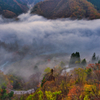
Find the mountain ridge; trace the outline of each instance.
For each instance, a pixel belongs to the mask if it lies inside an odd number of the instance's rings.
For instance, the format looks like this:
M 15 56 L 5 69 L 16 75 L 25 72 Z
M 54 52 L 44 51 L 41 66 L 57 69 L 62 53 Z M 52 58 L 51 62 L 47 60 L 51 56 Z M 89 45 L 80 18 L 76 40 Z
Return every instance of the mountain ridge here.
M 94 5 L 86 0 L 46 0 L 44 1 L 39 3 L 34 6 L 31 12 L 31 13 L 36 14 L 42 15 L 43 16 L 49 19 L 62 18 L 66 18 L 71 17 L 69 18 L 73 18 L 77 19 L 75 18 L 82 19 L 82 18 L 95 19 L 100 18 L 100 13 L 95 9 Z
M 27 11 L 28 9 L 27 5 L 20 1 L 14 0 L 0 0 L 0 14 L 4 16 L 4 17 L 11 18 L 15 17 L 22 13 Z

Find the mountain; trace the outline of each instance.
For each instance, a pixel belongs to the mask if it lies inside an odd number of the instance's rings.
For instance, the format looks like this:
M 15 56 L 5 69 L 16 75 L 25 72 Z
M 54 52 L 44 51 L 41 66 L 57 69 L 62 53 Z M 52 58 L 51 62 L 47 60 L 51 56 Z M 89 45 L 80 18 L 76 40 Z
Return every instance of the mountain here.
M 20 0 L 23 2 L 27 4 L 31 4 L 34 3 L 35 4 L 41 1 L 44 1 L 42 0 Z
M 44 1 L 39 3 L 34 6 L 31 12 L 32 13 L 41 15 L 47 18 L 53 19 L 56 18 L 68 18 L 66 17 L 75 18 L 79 18 L 77 19 L 86 18 L 93 19 L 100 18 L 100 13 L 96 10 L 98 9 L 95 9 L 94 5 L 86 0 L 46 0 Z
M 27 11 L 28 9 L 27 5 L 20 0 L 0 0 L 0 14 L 1 14 L 5 17 L 10 18 L 15 17 L 20 14 Z
M 100 12 L 100 0 L 87 0 L 90 2 L 94 5 L 96 9 Z

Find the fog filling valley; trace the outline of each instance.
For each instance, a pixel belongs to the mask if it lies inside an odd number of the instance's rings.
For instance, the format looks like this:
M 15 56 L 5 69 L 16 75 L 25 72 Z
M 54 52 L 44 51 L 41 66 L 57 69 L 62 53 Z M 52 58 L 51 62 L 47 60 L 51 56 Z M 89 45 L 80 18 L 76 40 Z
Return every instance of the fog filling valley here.
M 7 19 L 0 17 L 0 69 L 4 71 L 6 73 L 11 72 L 16 73 L 20 75 L 22 75 L 26 77 L 30 76 L 33 73 L 35 73 L 34 69 L 34 65 L 39 67 L 39 71 L 42 72 L 46 67 L 50 67 L 52 68 L 58 64 L 60 63 L 58 62 L 64 61 L 67 65 L 70 58 L 70 54 L 77 51 L 80 52 L 82 58 L 90 59 L 90 58 L 95 51 L 98 56 L 100 53 L 100 19 L 96 20 L 73 20 L 66 18 L 68 19 L 56 19 L 54 20 L 46 19 L 41 16 L 36 15 L 32 15 L 28 13 L 24 14 L 21 14 L 16 20 L 14 19 Z

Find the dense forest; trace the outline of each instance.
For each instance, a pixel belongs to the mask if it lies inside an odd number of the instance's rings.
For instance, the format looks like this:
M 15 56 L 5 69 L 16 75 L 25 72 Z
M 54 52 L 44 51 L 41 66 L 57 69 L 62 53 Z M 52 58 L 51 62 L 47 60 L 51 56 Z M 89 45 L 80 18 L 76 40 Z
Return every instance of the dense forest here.
M 81 60 L 80 53 L 78 52 L 74 53 L 72 53 L 70 59 L 69 64 L 70 66 L 66 68 L 65 66 L 66 66 L 64 62 L 62 60 L 58 65 L 53 68 L 47 67 L 42 75 L 42 78 L 41 83 L 38 79 L 39 75 L 38 68 L 36 65 L 34 68 L 35 71 L 36 69 L 36 73 L 30 76 L 26 82 L 20 75 L 20 77 L 10 73 L 5 75 L 1 70 L 0 73 L 0 100 L 99 100 L 100 98 L 100 61 L 98 57 L 97 57 L 95 53 L 93 55 L 90 62 L 87 62 L 86 59 Z M 31 89 L 34 88 L 34 92 L 26 92 L 29 89 Z M 18 95 L 16 91 L 21 91 Z M 70 70 L 66 70 L 69 69 L 72 68 L 74 68 Z M 24 90 L 25 92 L 23 92 Z

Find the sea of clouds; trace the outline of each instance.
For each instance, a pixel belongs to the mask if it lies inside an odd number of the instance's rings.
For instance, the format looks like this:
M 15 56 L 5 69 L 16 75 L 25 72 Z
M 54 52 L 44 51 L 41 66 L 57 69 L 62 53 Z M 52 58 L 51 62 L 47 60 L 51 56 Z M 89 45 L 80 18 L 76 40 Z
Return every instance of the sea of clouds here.
M 84 19 L 80 20 L 72 20 L 67 18 L 57 19 L 52 19 L 52 20 L 44 18 L 44 17 L 36 15 L 31 15 L 29 10 L 29 12 L 28 13 L 19 15 L 17 19 L 7 19 L 0 16 L 0 41 L 4 41 L 6 43 L 13 43 L 17 42 L 18 44 L 18 45 L 22 46 L 26 45 L 35 50 L 33 52 L 38 54 L 41 55 L 45 55 L 59 53 L 57 54 L 65 53 L 70 54 L 77 51 L 81 53 L 82 58 L 87 58 L 92 56 L 95 51 L 98 56 L 100 53 L 100 19 L 94 20 L 88 20 Z M 26 68 L 26 72 L 24 69 L 23 73 L 30 73 L 30 69 L 33 73 L 32 68 L 39 62 L 44 62 L 40 60 L 42 58 L 39 58 L 25 59 L 21 61 L 17 61 L 11 64 L 12 63 L 7 59 L 10 59 L 13 55 L 10 51 L 10 53 L 2 48 L 1 50 L 0 48 L 0 56 L 1 54 L 0 61 L 0 68 L 2 68 L 6 65 L 5 64 L 11 67 L 10 69 L 15 68 L 13 69 L 18 68 L 24 67 Z M 55 66 L 55 63 L 53 59 L 51 63 L 49 62 L 43 63 L 39 65 L 38 63 L 38 65 L 41 69 L 44 65 L 46 67 Z M 67 62 L 67 58 L 63 58 L 66 60 Z M 19 70 L 19 68 L 17 71 L 18 74 Z M 29 72 L 27 72 L 28 70 L 29 68 Z M 29 59 L 29 63 L 28 61 Z
M 29 12 L 25 14 L 21 14 L 17 19 L 19 20 L 11 19 L 7 19 L 0 17 L 0 39 L 1 41 L 5 41 L 7 43 L 12 43 L 16 41 L 18 41 L 19 45 L 30 45 L 34 46 L 35 49 L 43 51 L 42 53 L 46 54 L 53 53 L 70 53 L 78 51 L 81 53 L 86 54 L 86 55 L 89 54 L 96 52 L 98 54 L 100 54 L 99 52 L 100 50 L 100 19 L 94 20 L 72 20 L 67 18 L 65 19 L 59 19 L 51 20 L 46 19 L 41 16 L 35 15 L 31 15 L 29 10 Z

